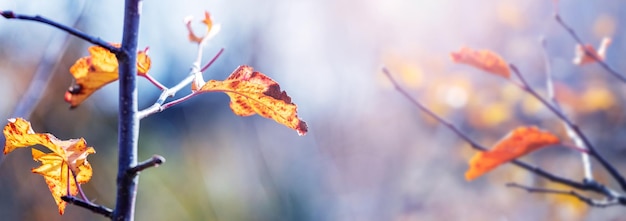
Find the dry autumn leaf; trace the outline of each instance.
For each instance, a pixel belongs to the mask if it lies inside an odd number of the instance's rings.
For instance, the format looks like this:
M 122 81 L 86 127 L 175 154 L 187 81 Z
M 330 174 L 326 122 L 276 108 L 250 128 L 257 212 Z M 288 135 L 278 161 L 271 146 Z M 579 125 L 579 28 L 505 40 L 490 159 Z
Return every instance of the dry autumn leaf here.
M 573 63 L 580 66 L 596 62 L 596 58 L 600 60 L 604 60 L 606 55 L 606 51 L 611 42 L 611 38 L 605 37 L 602 41 L 597 51 L 596 51 L 594 47 L 590 45 L 584 45 L 584 49 L 582 45 L 576 45 L 576 49 L 575 56 L 573 60 Z M 586 54 L 585 50 L 586 50 L 593 55 Z
M 299 135 L 305 135 L 308 129 L 306 123 L 297 117 L 297 106 L 291 102 L 291 98 L 287 95 L 285 91 L 281 91 L 280 87 L 277 82 L 265 75 L 259 72 L 254 72 L 252 67 L 243 65 L 237 68 L 226 80 L 222 81 L 211 80 L 205 83 L 197 92 L 225 92 L 231 99 L 230 106 L 235 114 L 241 116 L 250 116 L 256 113 L 264 117 L 272 119 L 279 123 L 297 131 Z
M 220 26 L 221 25 L 217 24 L 214 25 L 212 20 L 211 19 L 209 12 L 205 11 L 205 14 L 204 12 L 205 17 L 202 21 L 207 27 L 207 33 L 203 36 L 199 36 L 194 33 L 192 28 L 191 25 L 191 21 L 194 19 L 190 16 L 185 18 L 184 21 L 186 25 L 186 27 L 188 31 L 188 37 L 190 41 L 195 42 L 199 44 L 204 40 L 209 39 L 216 35 L 219 31 L 220 30 Z
M 465 175 L 466 180 L 470 181 L 478 177 L 504 163 L 527 154 L 538 149 L 559 143 L 560 141 L 558 137 L 549 132 L 543 131 L 535 127 L 518 127 L 499 141 L 495 145 L 491 150 L 483 152 L 479 152 L 470 159 L 469 164 L 469 168 Z
M 37 168 L 32 169 L 32 172 L 43 176 L 47 184 L 58 207 L 60 215 L 64 213 L 66 202 L 61 199 L 62 196 L 69 195 L 75 196 L 78 192 L 78 184 L 82 184 L 88 182 L 92 175 L 92 169 L 86 158 L 88 154 L 96 153 L 92 147 L 88 147 L 84 139 L 60 140 L 51 134 L 45 133 L 34 133 L 29 122 L 21 118 L 14 118 L 9 120 L 3 131 L 6 141 L 4 152 L 6 154 L 18 148 L 27 147 L 39 144 L 44 146 L 51 150 L 51 153 L 45 153 L 36 149 L 32 148 L 32 155 L 34 160 L 43 164 Z
M 97 90 L 106 85 L 118 79 L 118 62 L 115 55 L 104 48 L 97 46 L 93 46 L 88 49 L 90 56 L 85 57 L 78 59 L 70 69 L 70 71 L 76 81 L 68 90 L 65 94 L 65 101 L 69 103 L 72 108 L 77 106 Z M 145 50 L 138 52 L 137 61 L 138 75 L 143 76 L 147 75 L 151 65 L 151 61 L 147 53 L 147 47 Z M 119 47 L 119 44 L 114 44 L 114 46 Z
M 507 78 L 511 77 L 510 76 L 510 69 L 507 62 L 501 57 L 497 54 L 489 50 L 475 50 L 467 47 L 463 47 L 457 52 L 452 52 L 450 55 L 453 62 L 466 64 L 485 71 L 494 74 Z

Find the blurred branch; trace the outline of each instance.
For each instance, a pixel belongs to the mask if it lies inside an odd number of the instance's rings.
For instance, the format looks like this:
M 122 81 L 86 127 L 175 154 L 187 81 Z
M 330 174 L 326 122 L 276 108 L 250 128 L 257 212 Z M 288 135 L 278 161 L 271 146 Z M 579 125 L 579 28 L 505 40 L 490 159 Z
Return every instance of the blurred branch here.
M 557 100 L 556 100 L 553 82 L 553 77 L 550 58 L 547 51 L 547 44 L 546 40 L 542 36 L 541 41 L 544 61 L 546 68 L 546 88 L 550 99 L 555 108 L 556 109 L 561 112 L 563 111 L 560 106 Z M 589 155 L 586 153 L 581 153 L 581 158 L 583 166 L 584 174 L 584 178 L 588 180 L 594 180 L 593 176 L 591 163 Z M 580 136 L 566 123 L 563 121 L 561 121 L 567 131 L 567 135 L 571 138 L 578 147 L 588 150 Z
M 85 201 L 72 196 L 62 196 L 61 199 L 66 202 L 86 209 L 98 214 L 100 214 L 108 218 L 112 218 L 113 213 L 111 209 L 104 206 Z
M 569 127 L 581 139 L 584 145 L 589 151 L 588 153 L 596 159 L 618 183 L 622 189 L 626 191 L 626 180 L 604 157 L 599 154 L 594 146 L 576 124 L 575 124 L 560 110 L 550 103 L 540 95 L 539 95 L 537 91 L 530 86 L 524 77 L 516 66 L 510 63 L 510 67 L 513 72 L 520 80 L 522 84 L 510 81 L 519 87 L 523 90 L 529 93 L 541 102 Z
M 599 200 L 593 199 L 589 197 L 584 196 L 575 191 L 571 190 L 568 191 L 534 187 L 526 186 L 515 183 L 507 183 L 506 185 L 507 187 L 523 189 L 530 193 L 554 194 L 559 195 L 568 195 L 574 197 L 587 204 L 594 207 L 598 207 L 602 208 L 611 206 L 622 205 L 626 205 L 626 199 L 622 196 L 615 198 L 607 198 L 603 200 Z
M 555 13 L 555 19 L 574 39 L 581 47 L 584 51 L 586 55 L 592 58 L 606 70 L 611 74 L 624 83 L 626 83 L 626 77 L 614 69 L 605 62 L 605 61 L 598 57 L 596 55 L 594 52 L 589 50 L 589 48 L 583 46 L 585 45 L 585 44 L 577 34 L 570 26 L 565 23 L 558 13 Z
M 78 30 L 72 27 L 67 26 L 54 21 L 43 17 L 38 15 L 33 16 L 17 14 L 12 11 L 2 11 L 0 14 L 4 17 L 8 19 L 13 19 L 26 20 L 38 22 L 46 24 L 55 27 L 68 33 L 91 43 L 105 48 L 113 53 L 117 53 L 120 52 L 120 49 L 113 46 L 107 42 L 100 39 L 101 38 L 94 37 Z
M 458 128 L 441 117 L 432 111 L 405 91 L 392 76 L 387 68 L 383 67 L 382 71 L 392 83 L 397 91 L 401 93 L 406 98 L 414 105 L 422 111 L 426 113 L 451 130 L 460 137 L 471 145 L 475 149 L 481 151 L 486 151 L 487 149 L 470 138 Z M 553 182 L 562 184 L 576 189 L 596 192 L 602 194 L 606 193 L 604 186 L 594 185 L 587 182 L 583 183 L 564 178 L 543 170 L 542 169 L 515 159 L 511 161 L 511 163 L 537 175 Z
M 176 100 L 166 103 L 165 102 L 168 97 L 172 97 L 179 91 L 189 84 L 194 83 L 194 80 L 198 80 L 198 75 L 199 75 L 216 61 L 224 51 L 224 48 L 221 48 L 217 54 L 201 69 L 200 66 L 200 62 L 202 58 L 202 54 L 203 44 L 199 44 L 198 51 L 199 51 L 195 62 L 193 63 L 192 68 L 187 77 L 182 80 L 176 85 L 171 88 L 164 87 L 161 94 L 155 103 L 149 107 L 140 111 L 138 115 L 140 120 L 148 116 L 162 111 L 168 108 L 186 100 L 198 94 L 198 93 L 193 92 L 190 94 Z
M 154 155 L 153 157 L 145 161 L 139 163 L 134 167 L 130 168 L 127 172 L 128 177 L 129 176 L 135 176 L 140 172 L 146 169 L 153 167 L 157 167 L 162 164 L 166 161 L 165 158 L 159 155 Z

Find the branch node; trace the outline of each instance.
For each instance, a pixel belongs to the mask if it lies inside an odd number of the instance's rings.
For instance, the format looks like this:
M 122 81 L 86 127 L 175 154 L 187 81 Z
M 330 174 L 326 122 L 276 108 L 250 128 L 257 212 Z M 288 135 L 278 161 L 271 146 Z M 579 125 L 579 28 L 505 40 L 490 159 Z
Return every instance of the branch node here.
M 159 155 L 154 155 L 153 157 L 145 161 L 139 163 L 135 166 L 127 170 L 127 175 L 133 177 L 137 175 L 140 172 L 151 167 L 157 167 L 162 164 L 166 161 L 165 158 Z

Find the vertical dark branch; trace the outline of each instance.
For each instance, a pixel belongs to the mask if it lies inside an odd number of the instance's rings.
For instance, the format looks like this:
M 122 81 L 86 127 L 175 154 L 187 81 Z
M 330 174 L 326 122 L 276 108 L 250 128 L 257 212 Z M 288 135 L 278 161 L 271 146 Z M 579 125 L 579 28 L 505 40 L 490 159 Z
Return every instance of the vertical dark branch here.
M 137 116 L 136 60 L 141 1 L 139 0 L 125 0 L 124 26 L 121 49 L 117 56 L 119 64 L 119 105 L 118 138 L 119 151 L 118 162 L 117 191 L 116 205 L 113 216 L 113 220 L 134 220 L 134 216 L 136 193 L 138 178 L 135 176 L 127 176 L 127 171 L 137 164 L 137 151 L 139 127 L 139 120 Z

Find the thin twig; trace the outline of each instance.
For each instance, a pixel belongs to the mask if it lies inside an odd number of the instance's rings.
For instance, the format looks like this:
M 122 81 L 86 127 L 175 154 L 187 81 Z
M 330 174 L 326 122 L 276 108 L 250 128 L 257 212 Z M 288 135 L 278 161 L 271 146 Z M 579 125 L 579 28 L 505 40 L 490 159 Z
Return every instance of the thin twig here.
M 383 72 L 392 83 L 397 91 L 399 92 L 413 104 L 421 110 L 441 123 L 471 145 L 475 149 L 482 151 L 486 151 L 487 149 L 470 138 L 458 128 L 433 112 L 420 102 L 407 93 L 397 82 L 392 76 L 387 68 L 383 67 Z M 553 182 L 558 183 L 582 190 L 595 192 L 603 194 L 606 192 L 601 188 L 602 186 L 590 185 L 587 183 L 578 182 L 558 176 L 543 170 L 540 168 L 528 164 L 518 160 L 512 160 L 511 163 L 549 180 Z
M 592 171 L 592 167 L 589 155 L 587 152 L 587 148 L 582 140 L 566 122 L 561 121 L 567 132 L 567 135 L 573 140 L 577 147 L 581 148 L 585 150 L 585 152 L 580 154 L 583 166 L 584 174 L 585 179 L 590 180 L 594 179 Z M 547 51 L 547 43 L 544 37 L 541 41 L 543 56 L 546 68 L 546 87 L 548 95 L 554 106 L 557 110 L 562 112 L 561 108 L 558 101 L 556 99 L 554 87 L 553 82 L 553 77 L 550 58 Z
M 145 161 L 139 163 L 134 167 L 131 168 L 127 171 L 127 175 L 131 176 L 135 176 L 140 172 L 146 169 L 153 167 L 157 167 L 162 164 L 166 161 L 165 158 L 159 155 L 154 155 L 153 157 Z
M 111 218 L 112 218 L 113 212 L 111 209 L 101 205 L 96 204 L 86 201 L 80 199 L 72 196 L 62 196 L 61 199 L 66 202 L 86 209 L 98 214 L 100 214 L 106 217 Z
M 517 86 L 529 93 L 541 102 L 569 127 L 571 128 L 582 141 L 585 147 L 589 150 L 589 154 L 595 158 L 619 184 L 622 190 L 626 190 L 626 180 L 604 157 L 599 154 L 594 146 L 576 124 L 575 124 L 561 111 L 551 104 L 545 99 L 535 90 L 530 86 L 524 77 L 516 66 L 511 64 L 510 67 L 513 72 L 520 80 L 522 84 L 511 81 L 513 83 Z
M 624 83 L 626 83 L 626 77 L 617 71 L 609 65 L 602 59 L 596 56 L 596 54 L 587 47 L 584 46 L 585 44 L 577 34 L 574 30 L 573 28 L 572 28 L 564 22 L 558 13 L 555 13 L 555 19 L 574 39 L 581 47 L 584 51 L 586 55 L 592 58 L 606 70 L 611 74 Z
M 217 60 L 223 52 L 224 50 L 222 47 L 219 52 L 211 59 L 207 65 L 201 69 L 199 64 L 194 63 L 192 68 L 188 75 L 182 80 L 177 84 L 171 88 L 165 88 L 160 95 L 156 102 L 151 106 L 140 111 L 138 114 L 139 119 L 142 119 L 148 116 L 162 111 L 172 106 L 188 99 L 192 97 L 197 95 L 198 93 L 192 91 L 191 93 L 183 97 L 173 101 L 165 104 L 168 97 L 172 97 L 179 91 L 188 85 L 194 82 L 198 78 L 197 73 L 202 70 L 205 70 Z M 197 50 L 203 50 L 200 46 Z M 202 56 L 202 53 L 198 53 L 198 56 Z
M 144 75 L 140 75 L 145 78 L 154 85 L 162 91 L 167 89 L 167 87 L 162 84 L 157 80 L 152 77 L 152 76 L 147 73 Z
M 574 197 L 587 204 L 594 207 L 599 207 L 601 208 L 618 205 L 626 205 L 626 202 L 622 199 L 616 198 L 610 199 L 608 198 L 604 200 L 598 200 L 587 197 L 575 191 L 571 190 L 567 191 L 563 190 L 559 190 L 543 188 L 532 187 L 519 184 L 515 183 L 507 183 L 506 185 L 507 187 L 523 189 L 530 193 L 554 194 L 559 195 L 566 195 Z
M 67 26 L 54 21 L 43 17 L 38 15 L 33 16 L 27 15 L 17 14 L 12 11 L 2 11 L 0 14 L 4 17 L 8 19 L 13 19 L 26 20 L 38 22 L 50 25 L 64 31 L 68 32 L 68 33 L 91 43 L 105 48 L 113 53 L 117 54 L 121 50 L 113 46 L 107 42 L 101 39 L 87 34 L 76 29 L 72 27 Z
M 212 65 L 220 56 L 223 53 L 224 49 L 225 48 L 221 48 L 215 56 L 199 71 L 202 72 L 203 72 L 211 66 L 212 66 Z

